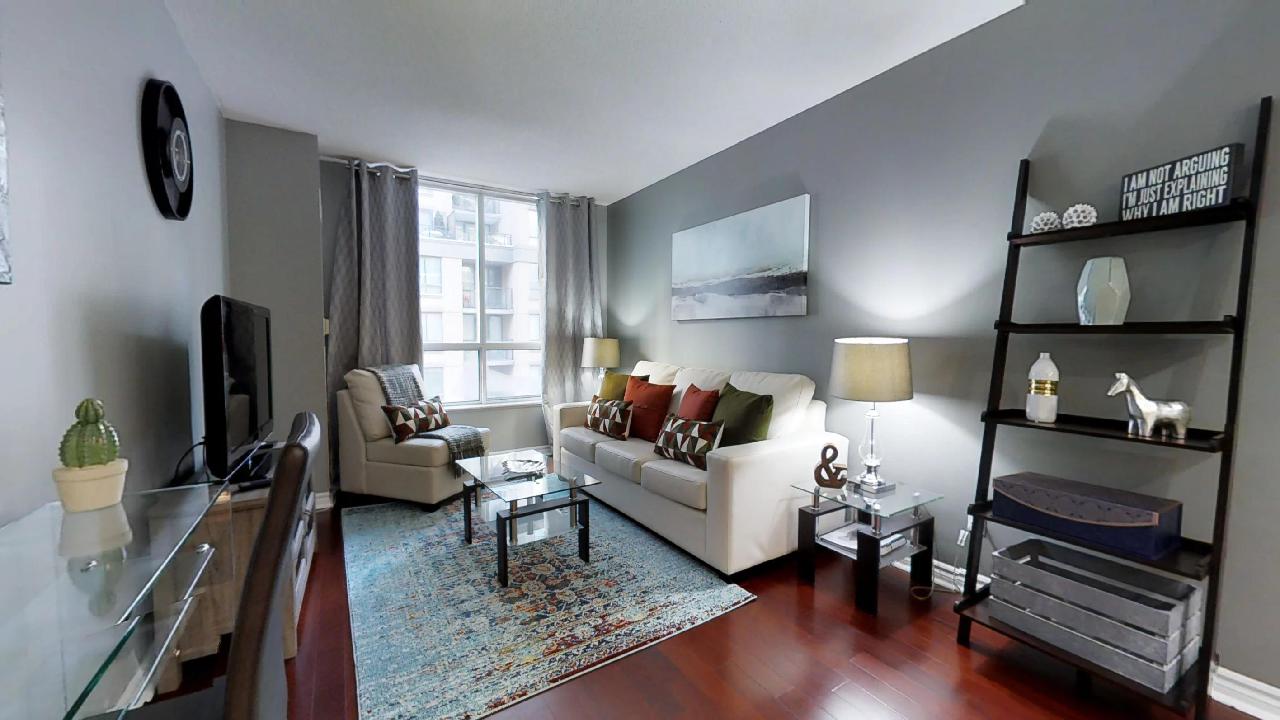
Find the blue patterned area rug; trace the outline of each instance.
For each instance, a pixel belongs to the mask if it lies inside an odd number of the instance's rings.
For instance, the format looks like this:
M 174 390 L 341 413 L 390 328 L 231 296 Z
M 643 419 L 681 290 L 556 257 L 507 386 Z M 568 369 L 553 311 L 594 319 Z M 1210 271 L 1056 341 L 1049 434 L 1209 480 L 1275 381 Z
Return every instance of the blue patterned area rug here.
M 591 502 L 591 564 L 582 564 L 577 555 L 576 533 L 512 549 L 509 588 L 501 588 L 496 581 L 496 544 L 493 525 L 476 522 L 474 544 L 464 545 L 461 505 L 457 501 L 433 513 L 399 503 L 344 509 L 342 518 L 347 580 L 361 720 L 403 720 L 429 718 L 479 718 L 753 601 L 754 596 L 610 509 Z

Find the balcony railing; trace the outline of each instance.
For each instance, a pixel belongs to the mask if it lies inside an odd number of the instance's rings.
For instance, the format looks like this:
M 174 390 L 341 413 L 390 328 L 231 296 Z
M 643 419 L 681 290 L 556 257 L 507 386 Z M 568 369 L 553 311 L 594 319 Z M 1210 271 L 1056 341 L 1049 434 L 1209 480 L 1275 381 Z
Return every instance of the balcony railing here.
M 509 247 L 513 247 L 513 240 L 511 234 L 491 233 L 486 233 L 486 244 L 492 246 Z
M 513 293 L 511 288 L 497 287 L 485 287 L 485 305 L 487 310 L 511 310 L 513 307 Z

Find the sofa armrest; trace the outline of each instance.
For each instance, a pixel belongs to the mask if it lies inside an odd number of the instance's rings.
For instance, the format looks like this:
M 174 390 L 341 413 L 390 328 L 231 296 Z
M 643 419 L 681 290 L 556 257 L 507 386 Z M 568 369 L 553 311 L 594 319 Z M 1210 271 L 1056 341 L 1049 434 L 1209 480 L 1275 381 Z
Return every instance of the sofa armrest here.
M 589 401 L 582 402 L 563 403 L 552 406 L 550 414 L 551 418 L 551 442 L 553 450 L 553 457 L 556 468 L 562 467 L 561 458 L 560 431 L 565 428 L 585 425 Z
M 837 434 L 821 431 L 804 431 L 778 438 L 717 449 L 708 454 L 707 520 L 708 524 L 707 548 L 714 565 L 729 574 L 794 551 L 797 545 L 797 509 L 807 498 L 791 484 L 811 484 L 815 465 L 819 462 L 822 448 L 828 444 L 835 445 L 842 457 L 848 453 L 849 439 Z

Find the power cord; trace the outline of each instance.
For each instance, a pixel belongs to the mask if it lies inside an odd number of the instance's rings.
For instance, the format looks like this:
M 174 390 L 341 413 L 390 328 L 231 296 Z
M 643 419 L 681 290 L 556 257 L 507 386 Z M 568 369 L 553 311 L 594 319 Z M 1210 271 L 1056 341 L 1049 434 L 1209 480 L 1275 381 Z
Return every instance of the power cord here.
M 178 477 L 183 463 L 187 458 L 188 456 L 192 456 L 196 448 L 206 445 L 205 440 L 201 440 L 188 448 L 182 455 L 175 466 L 171 478 L 170 485 L 175 485 L 178 481 Z

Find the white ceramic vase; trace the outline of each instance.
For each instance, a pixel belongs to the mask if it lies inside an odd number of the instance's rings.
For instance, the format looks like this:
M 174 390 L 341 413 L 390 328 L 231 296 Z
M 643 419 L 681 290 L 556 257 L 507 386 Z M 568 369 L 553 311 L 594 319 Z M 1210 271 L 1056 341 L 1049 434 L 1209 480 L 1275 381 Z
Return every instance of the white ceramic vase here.
M 106 464 L 83 467 L 61 467 L 54 469 L 53 476 L 59 497 L 66 512 L 81 512 L 101 509 L 119 503 L 122 499 L 128 465 L 127 459 L 119 458 Z
M 1124 323 L 1130 301 L 1130 288 L 1124 259 L 1119 257 L 1101 257 L 1087 260 L 1077 286 L 1077 306 L 1080 325 L 1119 325 Z

